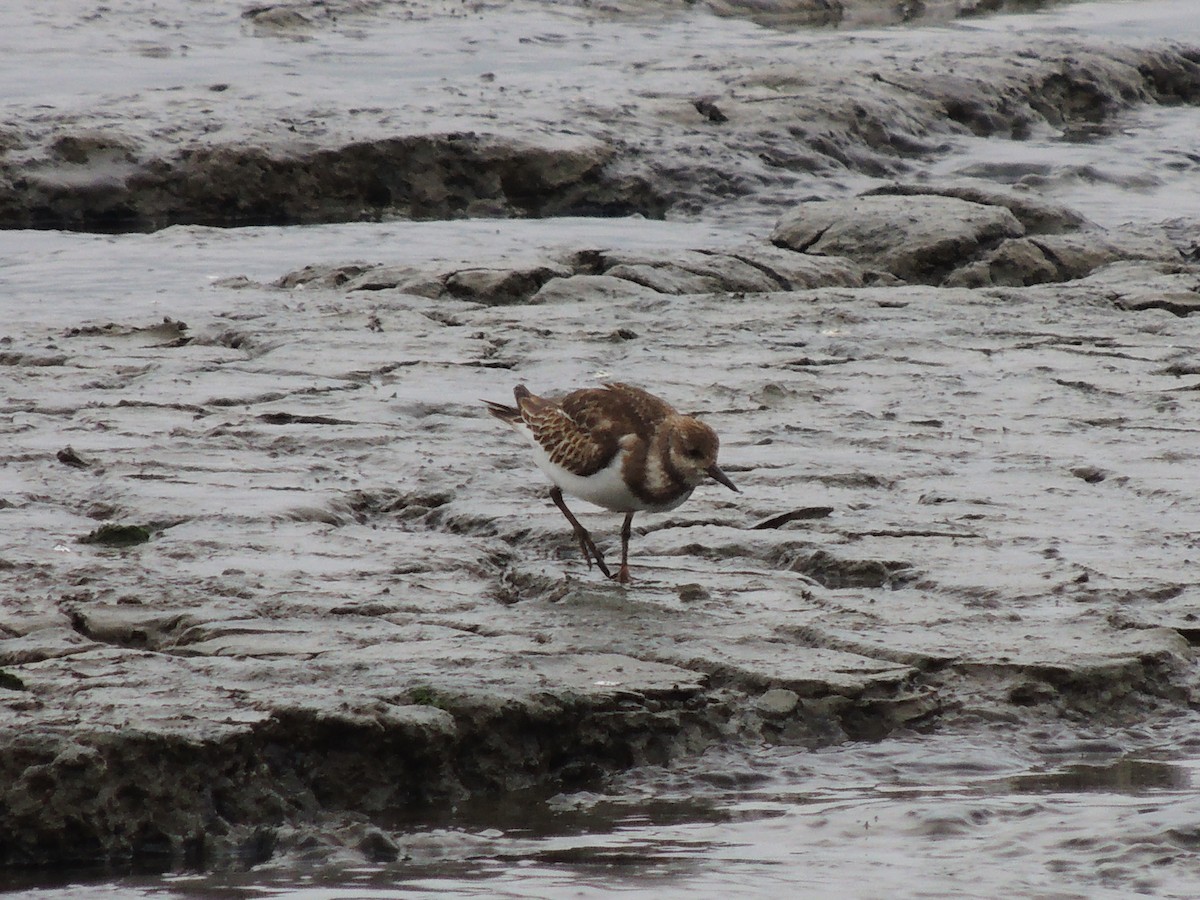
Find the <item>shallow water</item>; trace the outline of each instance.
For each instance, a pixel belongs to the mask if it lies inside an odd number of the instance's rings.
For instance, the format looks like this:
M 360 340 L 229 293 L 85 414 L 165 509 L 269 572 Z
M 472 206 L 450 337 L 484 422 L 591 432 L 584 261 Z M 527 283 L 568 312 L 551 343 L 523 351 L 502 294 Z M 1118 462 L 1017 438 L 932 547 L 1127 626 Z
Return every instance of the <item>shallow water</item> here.
M 239 276 L 266 283 L 304 266 L 350 262 L 482 266 L 502 260 L 518 265 L 584 246 L 622 250 L 650 247 L 673 249 L 728 246 L 743 239 L 745 230 L 717 223 L 672 223 L 640 219 L 557 218 L 544 220 L 354 223 L 283 228 L 265 227 L 226 229 L 178 225 L 148 234 L 99 235 L 69 232 L 29 231 L 0 232 L 0 291 L 24 301 L 5 308 L 6 321 L 14 327 L 35 323 L 52 327 L 75 325 L 83 319 L 114 321 L 154 313 L 186 320 L 215 305 L 228 305 L 228 295 L 213 288 L 214 283 Z
M 965 178 L 1014 186 L 1069 205 L 1094 223 L 1112 229 L 1127 223 L 1157 223 L 1170 218 L 1194 218 L 1200 211 L 1200 155 L 1196 148 L 1195 135 L 1200 132 L 1200 110 L 1193 107 L 1141 108 L 1121 118 L 1108 134 L 1074 139 L 1058 135 L 1039 135 L 1023 141 L 997 141 L 980 138 L 962 140 L 961 153 L 953 154 L 932 166 L 930 180 Z
M 1190 106 L 1136 108 L 1092 136 L 1046 132 L 1018 141 L 971 138 L 957 140 L 954 151 L 928 168 L 928 179 L 965 178 L 1013 185 L 1068 204 L 1096 223 L 1110 228 L 1129 222 L 1152 223 L 1178 216 L 1194 217 L 1200 210 L 1200 158 L 1197 154 L 1195 136 L 1200 130 L 1200 111 Z M 1067 4 L 1024 15 L 1001 16 L 957 22 L 946 30 L 967 35 L 1030 35 L 1056 39 L 1068 37 L 1108 40 L 1125 44 L 1200 43 L 1200 16 L 1193 5 L 1175 0 L 1119 0 L 1115 2 Z
M 1191 0 L 1115 0 L 1057 5 L 1035 13 L 966 19 L 941 25 L 852 31 L 773 31 L 747 21 L 676 9 L 654 16 L 580 21 L 557 12 L 552 5 L 466 11 L 456 3 L 400 6 L 371 17 L 368 26 L 353 16 L 298 34 L 266 34 L 228 11 L 124 0 L 85 14 L 70 3 L 27 4 L 0 12 L 0 108 L 40 129 L 61 122 L 131 133 L 151 145 L 159 134 L 193 131 L 216 140 L 260 140 L 263 132 L 288 128 L 287 140 L 320 142 L 346 128 L 344 112 L 349 106 L 356 138 L 437 131 L 505 131 L 518 121 L 520 133 L 561 134 L 564 110 L 587 109 L 599 102 L 587 92 L 598 82 L 605 84 L 600 119 L 610 120 L 622 105 L 679 92 L 719 96 L 730 89 L 720 67 L 731 59 L 748 72 L 814 49 L 831 47 L 868 70 L 881 55 L 923 53 L 951 47 L 984 53 L 999 39 L 1054 40 L 1074 38 L 1135 44 L 1200 44 L 1200 19 Z M 1070 204 L 1104 227 L 1194 215 L 1200 208 L 1200 175 L 1193 137 L 1200 128 L 1200 110 L 1191 107 L 1137 108 L 1092 137 L 1045 130 L 1020 141 L 962 137 L 947 143 L 948 152 L 914 172 L 918 180 L 963 179 L 1014 185 Z M 753 196 L 730 200 L 699 214 L 732 229 L 767 233 L 774 216 L 796 196 L 853 192 L 881 183 L 857 172 L 801 177 L 787 196 Z M 619 113 L 609 129 L 620 140 Z
M 352 859 L 313 866 L 296 857 L 278 859 L 250 871 L 127 878 L 29 890 L 29 895 L 52 900 L 105 896 L 162 898 L 186 897 L 385 898 L 431 895 L 498 897 L 698 896 L 927 897 L 995 896 L 1119 898 L 1134 895 L 1193 897 L 1200 882 L 1200 791 L 1200 755 L 1179 757 L 1179 749 L 1200 750 L 1195 741 L 1163 733 L 1075 734 L 1059 729 L 1004 739 L 1002 728 L 984 732 L 899 737 L 880 744 L 854 744 L 814 751 L 774 747 L 696 760 L 669 770 L 646 769 L 619 779 L 602 794 L 584 793 L 451 813 L 446 824 L 393 833 L 401 854 L 395 862 L 373 865 Z

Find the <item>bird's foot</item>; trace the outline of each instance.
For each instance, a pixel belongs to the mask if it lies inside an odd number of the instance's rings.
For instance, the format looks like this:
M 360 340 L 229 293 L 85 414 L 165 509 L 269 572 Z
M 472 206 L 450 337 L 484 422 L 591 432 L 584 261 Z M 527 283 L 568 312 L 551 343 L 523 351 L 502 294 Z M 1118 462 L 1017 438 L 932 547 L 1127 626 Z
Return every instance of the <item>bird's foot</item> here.
M 605 562 L 602 554 L 596 546 L 587 531 L 582 529 L 576 532 L 581 553 L 585 559 L 590 570 L 594 562 L 607 579 L 613 577 Z
M 629 570 L 629 565 L 623 562 L 617 574 L 616 579 L 620 584 L 630 584 L 632 581 Z

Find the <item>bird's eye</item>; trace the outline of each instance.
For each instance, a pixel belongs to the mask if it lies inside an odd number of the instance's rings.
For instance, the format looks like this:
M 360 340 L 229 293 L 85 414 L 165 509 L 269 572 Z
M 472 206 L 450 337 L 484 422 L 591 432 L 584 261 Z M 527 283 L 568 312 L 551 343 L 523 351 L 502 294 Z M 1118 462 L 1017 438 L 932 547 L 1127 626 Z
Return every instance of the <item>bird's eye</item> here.
M 692 447 L 685 452 L 687 456 L 693 459 L 700 459 L 703 455 L 702 451 L 696 447 Z

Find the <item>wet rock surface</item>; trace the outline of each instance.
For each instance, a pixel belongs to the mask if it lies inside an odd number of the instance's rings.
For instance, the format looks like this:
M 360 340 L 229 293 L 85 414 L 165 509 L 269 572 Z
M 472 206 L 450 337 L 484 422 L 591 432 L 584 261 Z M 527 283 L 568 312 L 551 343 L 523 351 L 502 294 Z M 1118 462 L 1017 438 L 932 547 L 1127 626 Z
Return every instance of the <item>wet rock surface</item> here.
M 1 335 L 0 480 L 0 856 L 7 866 L 119 860 L 199 866 L 340 846 L 374 862 L 402 855 L 398 826 L 489 798 L 595 789 L 612 773 L 686 762 L 701 781 L 714 748 L 823 748 L 996 726 L 1030 730 L 1056 723 L 1118 728 L 1190 715 L 1196 703 L 1196 556 L 1200 278 L 1193 216 L 1111 227 L 1013 177 L 933 179 L 924 170 L 960 137 L 1006 140 L 1042 129 L 1107 128 L 1131 107 L 1200 100 L 1200 51 L 1183 45 L 1039 44 L 967 33 L 955 45 L 899 43 L 884 57 L 834 33 L 805 36 L 805 62 L 779 56 L 796 33 L 740 24 L 738 4 L 717 4 L 730 43 L 665 74 L 646 71 L 643 45 L 592 94 L 571 93 L 595 72 L 543 74 L 536 133 L 515 134 L 513 115 L 538 79 L 493 92 L 504 72 L 384 111 L 354 94 L 301 143 L 260 95 L 233 97 L 237 134 L 207 128 L 190 86 L 173 103 L 135 91 L 120 116 L 79 102 L 50 114 L 10 103 L 0 184 L 0 215 L 8 227 L 121 231 L 194 224 L 123 236 L 15 232 L 25 253 L 0 278 L 12 305 Z M 630 588 L 588 570 L 523 446 L 484 413 L 480 398 L 506 402 L 517 382 L 546 393 L 600 379 L 639 382 L 715 426 L 740 496 L 703 488 L 676 512 L 635 519 Z M 313 33 L 398 24 L 390 6 L 286 4 L 245 10 L 241 41 L 281 41 L 275 52 L 301 59 Z M 596 28 L 577 8 L 554 10 L 552 24 L 588 33 L 603 54 L 649 11 L 618 3 Z M 547 11 L 532 3 L 471 18 L 543 45 Z M 597 240 L 577 222 L 505 222 L 559 214 L 628 215 Z M 703 212 L 722 225 L 697 241 L 652 218 Z M 499 217 L 430 233 L 383 218 Z M 610 554 L 620 517 L 578 510 Z M 842 4 L 777 4 L 781 17 L 869 11 Z M 418 19 L 456 29 L 461 14 L 434 4 L 413 6 Z M 246 224 L 362 222 L 313 230 L 208 228 Z M 711 11 L 669 7 L 683 30 L 714 20 Z M 470 132 L 432 129 L 460 112 Z
M 122 139 L 98 135 L 64 135 L 53 140 L 44 159 L 21 158 L 4 174 L 8 189 L 0 196 L 1 224 L 11 228 L 62 228 L 89 231 L 153 230 L 180 223 L 228 226 L 283 225 L 379 218 L 384 215 L 431 219 L 475 215 L 661 215 L 667 203 L 644 180 L 612 177 L 605 171 L 614 151 L 598 143 L 559 141 L 539 144 L 467 133 L 414 135 L 324 148 L 255 147 L 244 144 L 188 147 L 168 157 L 140 157 L 130 147 L 113 156 Z
M 778 740 L 817 747 L 980 715 L 1125 720 L 1192 701 L 1192 588 L 1182 573 L 1195 550 L 1191 395 L 1173 366 L 1197 352 L 1190 318 L 1105 302 L 1097 274 L 1085 281 L 1018 291 L 918 286 L 688 294 L 612 291 L 600 324 L 588 289 L 563 278 L 560 303 L 504 305 L 402 292 L 262 285 L 212 293 L 178 340 L 163 341 L 160 325 L 24 331 L 17 348 L 57 347 L 59 366 L 12 366 L 7 465 L 22 481 L 6 490 L 4 708 L 10 740 L 5 837 L 11 863 L 123 854 L 255 852 L 266 828 L 331 809 L 376 814 L 534 786 L 570 789 L 615 769 L 663 762 L 720 742 Z M 724 436 L 726 465 L 745 497 L 704 492 L 676 514 L 639 519 L 634 541 L 635 586 L 625 590 L 588 572 L 520 446 L 496 433 L 474 398 L 504 395 L 516 379 L 548 384 L 561 353 L 610 370 L 650 369 L 664 395 L 695 403 Z M 121 547 L 68 542 L 96 532 L 97 522 L 138 523 L 150 540 Z M 724 367 L 694 384 L 696 350 L 718 347 Z M 66 436 L 86 467 L 64 463 L 45 441 Z M 612 516 L 588 515 L 604 546 L 616 538 Z M 662 328 L 664 305 L 690 323 L 686 334 Z M 823 518 L 786 514 L 822 502 Z
M 300 43 L 328 34 L 336 42 L 364 28 L 380 40 L 408 41 L 415 22 L 462 33 L 462 65 L 479 70 L 478 44 L 490 45 L 512 72 L 480 71 L 470 83 L 419 75 L 377 95 L 339 68 L 310 96 L 292 89 L 304 54 L 273 56 L 243 71 L 247 82 L 173 85 L 168 104 L 153 90 L 123 98 L 119 116 L 109 105 L 61 102 L 50 116 L 36 106 L 11 107 L 0 167 L 0 226 L 107 231 L 149 230 L 175 224 L 237 225 L 294 224 L 405 217 L 673 214 L 779 208 L 780 194 L 838 191 L 838 184 L 882 177 L 901 179 L 964 135 L 1023 139 L 1052 127 L 1083 138 L 1116 130 L 1121 114 L 1137 104 L 1195 104 L 1200 98 L 1200 62 L 1194 48 L 1061 39 L 1032 48 L 1020 36 L 964 31 L 952 42 L 898 44 L 879 54 L 870 39 L 833 45 L 822 31 L 798 41 L 793 31 L 763 32 L 730 8 L 725 45 L 681 67 L 661 65 L 693 31 L 712 32 L 700 10 L 673 4 L 608 8 L 601 30 L 583 9 L 563 5 L 547 23 L 540 4 L 521 5 L 510 16 L 431 2 L 420 4 L 283 5 L 247 11 L 247 23 L 270 17 L 273 28 L 239 27 L 235 19 L 203 23 L 203 38 L 245 46 L 247 54 L 290 38 L 276 12 L 303 24 Z M 576 73 L 543 48 L 567 43 L 551 23 L 586 35 L 585 60 L 608 71 Z M 151 58 L 187 57 L 195 49 L 158 31 L 137 47 Z M 93 27 L 117 29 L 137 23 L 138 3 L 103 9 Z M 631 43 L 628 33 L 652 15 L 666 18 L 666 29 Z M 796 4 L 746 4 L 742 11 L 793 15 Z M 350 106 L 330 92 L 345 83 L 362 105 Z M 951 4 L 914 4 L 914 17 L 947 10 Z M 550 69 L 549 77 L 529 77 L 530 59 Z M 860 3 L 883 14 L 907 4 Z M 955 3 L 959 12 L 992 11 Z

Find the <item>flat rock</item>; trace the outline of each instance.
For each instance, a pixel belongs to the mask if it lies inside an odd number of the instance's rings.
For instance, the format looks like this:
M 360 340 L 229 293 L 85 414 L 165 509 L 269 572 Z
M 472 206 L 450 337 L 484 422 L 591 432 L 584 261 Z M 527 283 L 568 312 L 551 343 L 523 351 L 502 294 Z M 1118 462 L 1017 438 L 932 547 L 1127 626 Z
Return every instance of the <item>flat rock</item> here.
M 1007 208 L 983 205 L 956 198 L 924 195 L 909 197 L 872 196 L 853 199 L 805 202 L 780 218 L 770 238 L 773 244 L 808 254 L 849 257 L 865 267 L 882 270 L 908 282 L 940 284 L 948 274 L 1006 238 L 1023 236 L 1025 229 Z
M 860 287 L 864 285 L 864 271 L 860 264 L 846 257 L 823 255 L 798 254 L 766 242 L 762 242 L 738 248 L 732 252 L 740 259 L 767 272 L 782 290 L 795 291 L 825 287 Z
M 1162 230 L 1130 229 L 1114 232 L 1091 228 L 1075 233 L 1042 235 L 1006 240 L 982 258 L 956 270 L 943 282 L 948 286 L 1026 286 L 1049 281 L 1068 281 L 1085 277 L 1098 268 L 1120 261 L 1143 260 L 1173 263 L 1182 263 L 1182 256 Z
M 1009 210 L 1021 223 L 1028 235 L 1057 234 L 1075 231 L 1088 224 L 1085 217 L 1062 203 L 1055 203 L 1028 193 L 971 183 L 927 184 L 915 185 L 902 183 L 883 186 L 864 192 L 863 196 L 891 195 L 900 196 L 948 196 L 988 206 L 1000 206 Z
M 33 630 L 20 636 L 0 640 L 0 665 L 20 665 L 83 652 L 94 646 L 94 642 L 68 627 L 46 627 Z
M 529 300 L 533 304 L 571 303 L 598 304 L 603 308 L 615 301 L 623 301 L 633 298 L 664 297 L 656 289 L 622 278 L 609 275 L 574 275 L 564 278 L 550 278 Z
M 766 716 L 781 717 L 789 715 L 795 710 L 799 703 L 799 696 L 796 692 L 782 688 L 774 688 L 766 691 L 755 700 L 755 707 Z
M 443 279 L 447 291 L 457 298 L 476 301 L 490 305 L 504 305 L 527 302 L 551 279 L 569 277 L 571 273 L 564 267 L 538 266 L 520 269 L 462 269 L 452 272 Z

